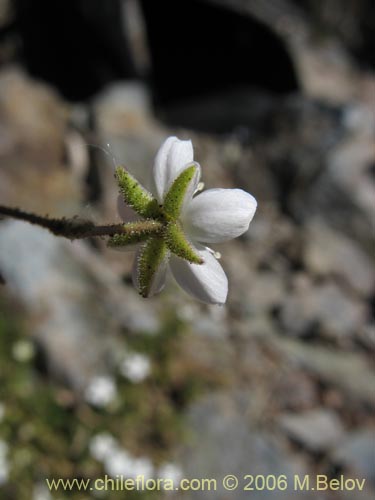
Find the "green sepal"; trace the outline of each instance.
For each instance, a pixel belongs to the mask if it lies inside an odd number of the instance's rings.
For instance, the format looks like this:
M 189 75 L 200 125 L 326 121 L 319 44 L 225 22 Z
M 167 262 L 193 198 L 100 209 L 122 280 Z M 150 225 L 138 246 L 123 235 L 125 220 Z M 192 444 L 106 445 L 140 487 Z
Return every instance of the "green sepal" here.
M 195 251 L 182 230 L 181 225 L 177 222 L 171 222 L 166 226 L 164 234 L 164 238 L 168 248 L 170 251 L 179 257 L 184 259 L 192 263 L 199 264 L 203 264 L 204 261 L 200 255 Z
M 149 297 L 152 290 L 152 286 L 155 276 L 158 271 L 160 266 L 163 265 L 168 253 L 168 248 L 163 240 L 151 236 L 143 246 L 137 263 L 138 268 L 137 272 L 138 278 L 138 290 L 141 296 L 145 298 Z
M 157 221 L 151 220 L 146 220 L 144 221 L 140 221 L 125 223 L 123 227 L 124 232 L 116 234 L 108 239 L 108 243 L 107 243 L 109 247 L 119 247 L 139 243 L 144 241 L 152 235 L 160 233 L 163 227 L 161 223 Z
M 163 209 L 169 218 L 176 221 L 180 214 L 185 195 L 190 183 L 194 177 L 196 173 L 198 166 L 193 164 L 182 171 L 179 176 L 175 179 L 166 195 L 164 199 Z
M 125 203 L 138 213 L 141 217 L 148 218 L 156 218 L 160 216 L 161 212 L 157 200 L 129 173 L 122 167 L 117 167 L 116 170 L 115 176 L 119 185 L 121 193 L 124 199 Z

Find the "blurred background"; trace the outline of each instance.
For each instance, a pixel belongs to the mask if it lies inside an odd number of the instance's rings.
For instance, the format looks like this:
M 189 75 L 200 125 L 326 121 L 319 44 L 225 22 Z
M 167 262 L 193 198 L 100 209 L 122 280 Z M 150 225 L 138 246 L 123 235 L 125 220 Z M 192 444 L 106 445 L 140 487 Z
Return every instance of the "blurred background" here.
M 0 204 L 58 217 L 79 215 L 99 223 L 118 222 L 113 164 L 123 164 L 147 185 L 154 156 L 162 141 L 169 135 L 192 139 L 207 188 L 240 187 L 256 196 L 259 207 L 247 235 L 218 247 L 230 284 L 228 303 L 223 307 L 201 305 L 186 295 L 171 279 L 162 295 L 144 301 L 133 289 L 130 276 L 133 254 L 108 250 L 103 239 L 69 242 L 37 227 L 8 219 L 0 220 L 0 498 L 5 500 L 96 499 L 240 499 L 249 498 L 249 491 L 146 492 L 48 491 L 45 478 L 97 478 L 116 475 L 179 478 L 221 478 L 228 474 L 300 475 L 366 478 L 364 491 L 252 491 L 256 499 L 371 499 L 375 491 L 374 352 L 375 269 L 374 258 L 375 183 L 374 108 L 375 4 L 369 0 L 54 0 L 0 0 Z

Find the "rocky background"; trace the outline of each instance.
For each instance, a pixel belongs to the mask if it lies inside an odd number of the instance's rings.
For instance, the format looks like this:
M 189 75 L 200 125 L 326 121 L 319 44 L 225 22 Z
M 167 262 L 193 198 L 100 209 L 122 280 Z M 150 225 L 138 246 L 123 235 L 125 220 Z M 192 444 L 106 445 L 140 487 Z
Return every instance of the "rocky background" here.
M 158 1 L 112 0 L 0 1 L 0 203 L 54 216 L 81 216 L 98 223 L 117 222 L 114 165 L 121 163 L 146 183 L 156 150 L 168 134 L 192 139 L 207 187 L 242 187 L 258 199 L 258 210 L 246 236 L 218 247 L 230 284 L 228 303 L 223 307 L 201 305 L 188 297 L 171 279 L 163 294 L 147 301 L 139 297 L 131 285 L 132 254 L 107 249 L 104 240 L 70 242 L 29 224 L 3 219 L 0 226 L 0 498 L 25 500 L 117 498 L 234 499 L 253 498 L 370 499 L 375 493 L 374 348 L 375 269 L 374 265 L 375 163 L 374 3 L 366 0 L 295 1 L 222 0 Z M 293 474 L 366 479 L 363 491 L 259 491 L 162 493 L 82 492 L 49 492 L 44 478 L 94 478 L 138 473 L 157 477 L 222 478 L 227 474 L 285 475 L 292 485 Z

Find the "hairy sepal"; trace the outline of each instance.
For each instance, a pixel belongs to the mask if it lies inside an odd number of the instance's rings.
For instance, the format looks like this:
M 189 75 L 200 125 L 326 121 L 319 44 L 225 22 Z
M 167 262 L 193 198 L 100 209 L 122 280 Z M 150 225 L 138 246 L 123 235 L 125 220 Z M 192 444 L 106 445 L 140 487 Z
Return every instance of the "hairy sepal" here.
M 121 247 L 134 244 L 140 243 L 146 241 L 150 236 L 155 235 L 161 233 L 163 227 L 161 223 L 157 221 L 151 220 L 147 220 L 143 221 L 130 222 L 123 225 L 124 232 L 115 235 L 108 240 L 108 246 L 113 248 L 117 247 Z
M 163 209 L 166 215 L 172 220 L 176 220 L 179 216 L 188 191 L 194 178 L 197 174 L 199 167 L 197 164 L 192 164 L 182 171 L 173 182 L 164 199 Z
M 170 251 L 177 256 L 192 263 L 198 264 L 202 264 L 205 262 L 202 258 L 187 239 L 185 234 L 182 229 L 181 225 L 177 222 L 170 222 L 166 227 L 164 231 L 164 238 L 167 246 Z
M 143 246 L 140 253 L 137 264 L 137 282 L 136 284 L 139 292 L 142 297 L 146 298 L 153 295 L 153 284 L 156 278 L 156 274 L 160 271 L 161 266 L 166 265 L 166 260 L 168 256 L 168 247 L 162 239 L 151 237 L 147 241 Z
M 129 206 L 142 217 L 147 218 L 156 218 L 160 217 L 161 213 L 157 200 L 128 172 L 122 167 L 117 167 L 115 175 L 122 195 L 126 204 Z

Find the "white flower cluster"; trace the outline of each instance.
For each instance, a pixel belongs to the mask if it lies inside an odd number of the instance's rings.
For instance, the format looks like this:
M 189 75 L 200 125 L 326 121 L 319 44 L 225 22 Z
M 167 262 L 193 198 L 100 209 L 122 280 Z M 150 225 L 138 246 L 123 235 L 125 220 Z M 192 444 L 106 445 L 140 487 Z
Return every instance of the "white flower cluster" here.
M 162 464 L 159 468 L 155 468 L 151 460 L 146 457 L 135 457 L 126 450 L 122 448 L 114 437 L 108 433 L 100 433 L 92 438 L 89 447 L 91 455 L 97 460 L 102 463 L 107 474 L 114 478 L 118 476 L 135 479 L 139 476 L 143 476 L 145 480 L 153 478 L 160 478 L 171 479 L 176 482 L 182 477 L 182 472 L 177 465 L 170 463 Z

